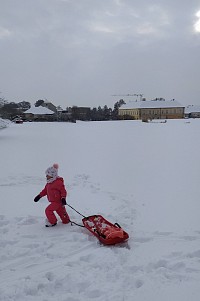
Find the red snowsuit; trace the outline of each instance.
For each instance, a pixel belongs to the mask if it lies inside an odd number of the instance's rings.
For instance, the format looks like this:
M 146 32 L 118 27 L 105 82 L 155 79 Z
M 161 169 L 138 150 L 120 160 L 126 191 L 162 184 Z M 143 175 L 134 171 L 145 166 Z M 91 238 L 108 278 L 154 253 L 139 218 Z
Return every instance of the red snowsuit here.
M 54 210 L 59 215 L 63 223 L 65 224 L 69 223 L 70 220 L 65 208 L 66 207 L 62 205 L 61 200 L 62 198 L 66 198 L 67 194 L 67 192 L 64 185 L 64 181 L 62 177 L 58 177 L 51 183 L 47 183 L 44 188 L 40 193 L 40 197 L 47 196 L 48 200 L 51 204 L 46 208 L 45 213 L 49 222 L 54 225 L 57 221 L 56 215 L 54 214 Z

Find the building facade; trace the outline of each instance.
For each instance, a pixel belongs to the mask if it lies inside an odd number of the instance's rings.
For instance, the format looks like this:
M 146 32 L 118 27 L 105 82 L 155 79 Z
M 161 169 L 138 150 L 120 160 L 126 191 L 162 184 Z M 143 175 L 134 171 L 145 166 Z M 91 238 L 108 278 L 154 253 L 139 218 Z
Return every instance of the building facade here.
M 131 120 L 132 119 L 137 120 L 141 120 L 164 119 L 179 119 L 184 118 L 184 113 L 185 107 L 176 101 L 174 100 L 167 101 L 163 99 L 162 100 L 140 101 L 133 101 L 126 104 L 119 108 L 119 113 L 118 113 L 121 118 L 129 116 Z

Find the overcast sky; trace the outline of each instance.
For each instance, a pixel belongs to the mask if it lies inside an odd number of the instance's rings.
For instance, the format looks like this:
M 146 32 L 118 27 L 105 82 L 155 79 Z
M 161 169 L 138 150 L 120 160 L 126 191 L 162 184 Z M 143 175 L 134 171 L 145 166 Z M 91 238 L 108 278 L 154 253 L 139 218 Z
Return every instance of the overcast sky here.
M 60 105 L 64 108 L 75 105 L 95 107 L 107 105 L 110 107 L 121 98 L 128 100 L 135 100 L 136 96 L 129 97 L 115 96 L 110 95 L 141 94 L 148 99 L 159 97 L 167 99 L 175 99 L 184 105 L 191 104 L 200 104 L 200 0 L 75 0 L 0 0 L 0 96 L 10 101 L 19 102 L 25 100 L 33 104 L 39 99 L 52 101 L 56 106 Z

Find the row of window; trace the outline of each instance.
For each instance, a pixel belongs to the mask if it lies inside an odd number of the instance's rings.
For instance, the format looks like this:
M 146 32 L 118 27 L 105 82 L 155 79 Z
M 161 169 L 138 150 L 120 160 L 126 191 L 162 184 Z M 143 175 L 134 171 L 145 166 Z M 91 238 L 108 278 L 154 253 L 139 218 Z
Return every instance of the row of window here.
M 135 116 L 139 115 L 139 111 L 129 110 L 120 110 L 121 115 L 134 115 Z
M 161 113 L 162 115 L 167 114 L 182 114 L 183 112 L 184 111 L 180 108 L 178 109 L 171 109 L 161 110 L 160 112 L 160 109 L 154 110 L 142 110 L 143 115 L 151 114 L 155 115 L 159 115 Z M 123 115 L 129 115 L 138 116 L 139 114 L 139 110 L 120 110 L 120 114 Z
M 145 114 L 145 113 L 148 114 L 153 114 L 157 115 L 162 114 L 162 115 L 167 114 L 179 114 L 183 113 L 183 110 L 181 109 L 168 109 L 164 110 L 160 110 L 162 111 L 158 110 L 146 110 L 142 113 Z

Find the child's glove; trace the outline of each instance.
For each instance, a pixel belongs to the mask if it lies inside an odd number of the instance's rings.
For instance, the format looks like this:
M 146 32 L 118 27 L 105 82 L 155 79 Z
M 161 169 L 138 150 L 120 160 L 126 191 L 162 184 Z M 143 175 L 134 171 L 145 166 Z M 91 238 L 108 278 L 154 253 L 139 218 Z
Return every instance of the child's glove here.
M 40 200 L 41 196 L 39 195 L 38 195 L 34 198 L 34 202 L 38 202 Z
M 63 206 L 66 205 L 66 200 L 67 199 L 63 198 L 62 197 L 61 202 Z

